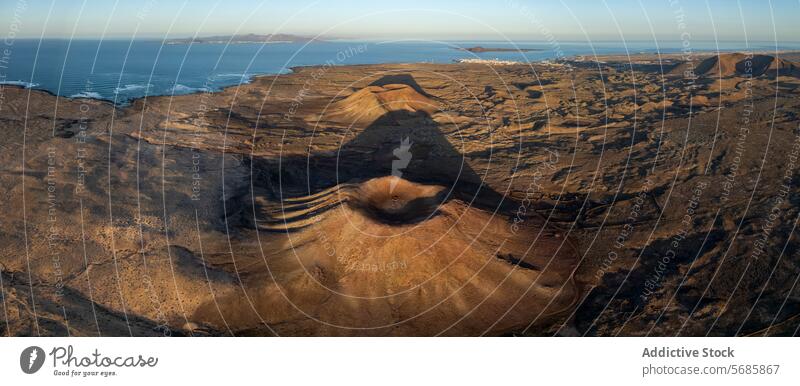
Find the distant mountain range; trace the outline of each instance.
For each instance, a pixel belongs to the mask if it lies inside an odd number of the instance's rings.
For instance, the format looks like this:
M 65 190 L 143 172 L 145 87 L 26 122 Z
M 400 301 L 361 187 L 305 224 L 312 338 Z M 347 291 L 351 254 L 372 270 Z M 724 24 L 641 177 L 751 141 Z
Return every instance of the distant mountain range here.
M 323 41 L 320 39 L 311 37 L 288 34 L 269 34 L 265 35 L 253 34 L 243 34 L 241 35 L 225 35 L 202 37 L 188 38 L 170 39 L 166 41 L 166 44 L 188 44 L 192 43 L 199 44 L 231 44 L 254 43 L 292 43 L 318 41 Z
M 457 48 L 457 49 L 470 52 L 477 53 L 500 52 L 522 52 L 541 51 L 541 49 L 523 48 L 502 48 L 475 46 L 477 47 L 463 48 Z

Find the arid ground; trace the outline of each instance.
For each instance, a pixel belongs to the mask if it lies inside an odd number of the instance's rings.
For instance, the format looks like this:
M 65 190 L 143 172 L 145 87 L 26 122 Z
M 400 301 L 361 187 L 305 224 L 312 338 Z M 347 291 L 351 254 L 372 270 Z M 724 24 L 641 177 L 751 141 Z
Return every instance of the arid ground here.
M 0 333 L 13 336 L 46 335 L 273 335 L 328 336 L 529 335 L 670 336 L 793 335 L 800 326 L 800 245 L 796 237 L 800 159 L 800 66 L 794 53 L 705 55 L 688 62 L 677 56 L 623 56 L 550 64 L 490 66 L 478 64 L 408 64 L 297 68 L 289 75 L 257 77 L 250 83 L 213 93 L 145 98 L 122 107 L 95 100 L 62 98 L 30 89 L 3 87 L 0 109 L 0 270 L 3 310 Z

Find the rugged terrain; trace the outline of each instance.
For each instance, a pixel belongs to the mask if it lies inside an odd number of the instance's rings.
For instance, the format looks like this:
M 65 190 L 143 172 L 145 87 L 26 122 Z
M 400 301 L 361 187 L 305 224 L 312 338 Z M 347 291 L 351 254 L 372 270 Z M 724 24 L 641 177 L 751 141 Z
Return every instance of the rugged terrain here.
M 4 135 L 0 140 L 0 262 L 3 309 L 0 331 L 8 335 L 639 335 L 793 335 L 800 324 L 798 242 L 793 237 L 798 214 L 797 175 L 800 138 L 797 64 L 778 55 L 721 54 L 694 59 L 641 57 L 493 67 L 476 64 L 410 64 L 296 68 L 291 75 L 257 77 L 250 83 L 213 93 L 140 99 L 125 108 L 94 100 L 58 98 L 45 92 L 4 87 L 0 116 Z

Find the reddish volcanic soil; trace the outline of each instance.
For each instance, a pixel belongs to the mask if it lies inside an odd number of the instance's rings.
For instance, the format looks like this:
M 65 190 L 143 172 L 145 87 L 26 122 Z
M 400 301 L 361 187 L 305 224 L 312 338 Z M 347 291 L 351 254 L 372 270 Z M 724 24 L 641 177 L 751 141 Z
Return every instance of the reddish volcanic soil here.
M 800 290 L 794 285 L 800 272 L 797 243 L 789 239 L 800 207 L 796 201 L 798 158 L 798 67 L 793 61 L 766 55 L 722 54 L 684 63 L 670 57 L 668 65 L 653 64 L 653 57 L 642 56 L 629 63 L 610 58 L 601 64 L 574 61 L 566 65 L 503 66 L 411 64 L 297 68 L 291 75 L 257 77 L 252 83 L 218 92 L 137 100 L 125 108 L 90 100 L 60 98 L 41 92 L 5 86 L 0 114 L 5 134 L 0 140 L 0 274 L 3 305 L 0 332 L 9 335 L 415 335 L 790 335 L 798 325 Z

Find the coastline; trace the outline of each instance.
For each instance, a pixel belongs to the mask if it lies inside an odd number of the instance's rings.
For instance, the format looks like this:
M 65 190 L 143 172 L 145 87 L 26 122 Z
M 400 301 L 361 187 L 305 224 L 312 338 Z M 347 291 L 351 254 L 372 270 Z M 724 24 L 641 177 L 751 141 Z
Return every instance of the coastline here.
M 236 287 L 260 294 L 257 313 L 275 315 L 271 325 L 284 335 L 355 334 L 359 332 L 330 330 L 284 312 L 290 307 L 262 280 L 261 255 L 252 251 L 258 238 L 279 264 L 271 266 L 282 286 L 305 289 L 304 266 L 285 263 L 322 256 L 314 262 L 326 283 L 342 283 L 347 294 L 364 294 L 368 289 L 353 274 L 397 278 L 432 277 L 434 289 L 454 279 L 425 273 L 439 271 L 438 265 L 403 264 L 392 251 L 352 249 L 352 236 L 336 236 L 348 218 L 404 232 L 392 217 L 376 217 L 356 203 L 346 215 L 327 203 L 315 218 L 280 210 L 283 196 L 303 199 L 316 192 L 298 212 L 325 202 L 343 187 L 358 202 L 370 202 L 391 180 L 377 179 L 390 173 L 391 153 L 407 137 L 417 150 L 402 177 L 419 185 L 397 185 L 409 198 L 430 197 L 426 186 L 450 186 L 463 165 L 469 167 L 452 205 L 422 225 L 427 230 L 412 238 L 430 246 L 427 237 L 447 228 L 446 220 L 471 207 L 469 225 L 488 218 L 501 196 L 508 206 L 496 228 L 504 240 L 531 239 L 540 225 L 536 212 L 553 211 L 560 222 L 571 222 L 579 201 L 618 203 L 620 211 L 589 210 L 575 234 L 548 229 L 538 258 L 520 263 L 516 248 L 489 257 L 492 278 L 516 265 L 541 268 L 560 243 L 584 240 L 606 221 L 642 229 L 662 211 L 670 214 L 654 237 L 669 241 L 680 229 L 686 201 L 666 201 L 667 193 L 689 198 L 702 182 L 704 198 L 719 196 L 728 169 L 714 166 L 707 176 L 680 165 L 701 165 L 722 154 L 719 164 L 753 165 L 759 153 L 751 151 L 737 161 L 738 123 L 748 104 L 734 83 L 699 82 L 701 87 L 690 90 L 675 71 L 665 82 L 658 70 L 637 72 L 636 86 L 648 91 L 634 97 L 627 65 L 540 66 L 533 62 L 499 68 L 482 65 L 408 63 L 333 66 L 295 66 L 288 75 L 253 74 L 251 83 L 169 98 L 134 99 L 131 106 L 121 107 L 87 98 L 79 101 L 61 100 L 20 87 L 5 90 L 11 105 L 1 110 L 8 125 L 3 162 L 17 166 L 24 142 L 26 157 L 24 181 L 13 169 L 3 176 L 3 185 L 28 194 L 31 202 L 47 202 L 49 184 L 57 186 L 55 199 L 64 208 L 74 208 L 79 198 L 92 211 L 59 210 L 61 235 L 78 248 L 64 253 L 72 296 L 80 300 L 91 289 L 96 303 L 116 312 L 120 309 L 108 280 L 82 286 L 82 229 L 70 225 L 84 221 L 98 262 L 93 268 L 92 277 L 113 277 L 113 252 L 145 250 L 151 266 L 136 257 L 126 260 L 121 279 L 131 315 L 148 319 L 178 335 L 200 330 L 211 335 L 225 333 L 225 324 L 215 315 L 241 313 Z M 529 332 L 539 333 L 568 315 L 549 313 L 573 308 L 587 286 L 624 268 L 644 248 L 645 232 L 627 232 L 624 247 L 618 245 L 619 229 L 610 227 L 599 236 L 586 265 L 576 265 L 572 247 L 557 258 L 559 272 L 573 275 L 565 293 Z M 796 89 L 780 89 L 773 146 L 770 164 L 780 165 L 796 136 L 794 117 Z M 151 298 L 139 294 L 173 289 L 168 263 L 175 264 L 180 290 L 199 295 L 186 309 L 188 322 L 177 314 L 153 308 Z M 463 315 L 455 306 L 444 310 L 441 317 L 402 324 L 404 331 L 372 329 L 369 334 L 425 335 Z M 404 287 L 391 293 L 412 308 L 399 315 L 376 308 L 357 312 L 381 323 L 395 323 L 428 307 Z M 520 332 L 545 308 L 535 295 L 503 325 L 491 328 L 489 334 Z M 752 79 L 753 110 L 768 111 L 777 101 L 769 77 Z M 36 279 L 54 277 L 48 269 L 49 246 L 42 242 L 30 252 L 38 258 L 30 271 Z M 246 317 L 230 326 L 236 334 L 267 334 L 256 319 Z M 307 290 L 294 299 L 306 310 L 326 303 L 328 298 Z M 257 267 L 240 283 L 228 263 L 229 249 L 245 267 Z M 623 311 L 599 325 L 598 335 L 619 331 L 626 316 Z M 26 217 L 33 223 L 47 223 L 48 205 L 32 205 Z M 661 169 L 681 172 L 677 185 L 673 173 L 649 173 L 628 181 L 626 172 L 649 171 L 657 160 Z M 119 242 L 109 243 L 107 213 L 113 209 L 116 218 L 137 220 L 112 225 Z M 453 334 L 476 334 L 487 329 L 479 317 Z M 346 323 L 336 304 L 318 317 L 333 323 Z M 642 285 L 623 292 L 626 301 L 658 301 L 654 295 L 641 300 Z M 488 195 L 474 206 L 464 204 L 479 182 Z M 744 191 L 731 193 L 730 214 L 744 209 Z M 529 283 L 536 269 L 518 270 L 511 283 Z M 26 272 L 24 255 L 9 259 L 9 270 Z M 643 278 L 652 276 L 653 265 L 640 265 L 630 273 Z M 753 134 L 747 138 L 753 149 L 766 146 L 767 137 Z M 198 263 L 205 255 L 213 293 L 200 290 L 210 284 Z M 76 335 L 91 332 L 94 325 L 73 321 Z M 477 253 L 464 268 L 483 266 L 487 256 Z M 770 166 L 764 178 L 777 180 L 786 171 Z M 696 218 L 712 216 L 714 206 L 699 205 Z M 744 254 L 756 235 L 749 235 L 733 252 Z M 705 237 L 700 227 L 686 235 L 686 243 Z M 221 299 L 222 311 L 217 312 L 211 293 L 232 294 Z M 85 312 L 93 303 L 82 300 L 68 312 Z M 48 238 L 49 228 L 32 229 L 31 238 Z M 466 244 L 462 237 L 448 240 L 448 251 Z M 294 250 L 286 237 L 312 241 Z M 678 275 L 660 278 L 666 287 L 681 282 Z M 774 192 L 763 190 L 754 199 L 767 203 Z M 152 325 L 139 325 L 134 334 L 153 334 Z M 591 185 L 602 160 L 602 186 Z M 51 160 L 62 160 L 56 173 L 46 174 Z M 235 238 L 226 238 L 222 221 L 229 221 Z M 749 129 L 762 133 L 769 126 L 757 121 Z M 725 282 L 735 284 L 736 272 L 722 273 Z M 164 305 L 177 310 L 179 299 L 167 298 Z M 161 234 L 169 229 L 172 243 L 165 247 Z M 331 246 L 339 255 L 329 256 L 319 246 Z M 426 205 L 407 213 L 427 216 Z M 576 117 L 573 97 L 586 114 Z M 746 289 L 760 288 L 758 281 L 748 281 Z M 615 287 L 605 286 L 599 296 L 612 293 Z M 495 298 L 505 308 L 509 295 Z M 687 139 L 687 118 L 695 122 Z M 716 138 L 714 151 L 708 147 L 707 138 Z M 169 226 L 158 219 L 167 210 Z M 433 257 L 429 264 L 449 264 Z M 146 243 L 143 249 L 136 235 L 141 234 Z M 443 249 L 429 256 L 448 256 Z M 128 334 L 120 328 L 108 334 Z M 495 238 L 478 241 L 488 246 Z M 80 185 L 80 196 L 71 192 Z M 699 271 L 698 280 L 709 278 Z
M 256 73 L 248 76 L 245 81 L 212 89 L 199 89 L 190 92 L 178 94 L 154 94 L 117 101 L 105 98 L 96 98 L 83 96 L 77 97 L 57 94 L 38 84 L 32 85 L 28 82 L 22 81 L 6 81 L 9 83 L 0 83 L 0 89 L 9 88 L 27 89 L 70 100 L 85 100 L 99 101 L 118 108 L 126 108 L 141 100 L 152 98 L 188 96 L 202 94 L 216 94 L 223 93 L 232 88 L 250 84 L 261 78 L 290 75 L 304 70 L 318 68 L 325 64 L 312 64 L 289 67 L 285 73 Z M 630 63 L 637 61 L 669 60 L 673 63 L 684 60 L 685 54 L 680 52 L 654 53 L 638 52 L 634 53 L 603 54 L 599 55 L 578 55 L 566 56 L 560 60 L 545 59 L 525 62 L 511 62 L 502 64 L 502 66 L 520 66 L 551 65 L 555 63 L 592 63 L 605 64 L 631 61 Z M 399 62 L 365 63 L 340 65 L 336 67 L 349 67 L 356 68 L 368 66 L 393 65 L 410 65 L 463 66 L 488 65 L 494 60 L 486 59 L 487 63 L 475 62 L 459 62 L 441 63 L 419 62 Z M 693 60 L 706 58 L 716 55 L 728 53 L 742 53 L 748 51 L 742 50 L 729 50 L 723 51 L 697 50 L 690 54 Z M 768 51 L 760 50 L 747 52 L 756 55 L 792 54 L 800 56 L 800 50 L 786 50 Z

